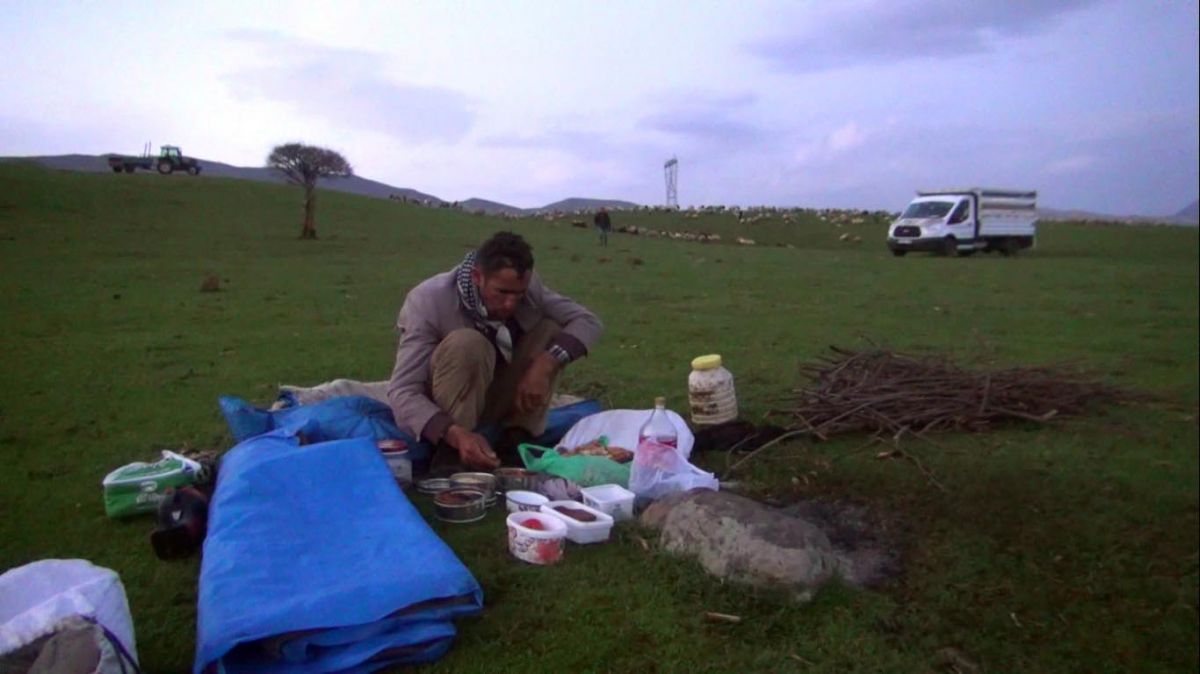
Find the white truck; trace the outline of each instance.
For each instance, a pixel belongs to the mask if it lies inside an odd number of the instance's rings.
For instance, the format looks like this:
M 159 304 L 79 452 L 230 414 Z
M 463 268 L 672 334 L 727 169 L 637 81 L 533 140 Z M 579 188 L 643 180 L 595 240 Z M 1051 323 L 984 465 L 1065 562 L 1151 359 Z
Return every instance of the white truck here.
M 1037 219 L 1036 191 L 981 188 L 973 188 L 918 191 L 917 196 L 889 227 L 887 245 L 895 256 L 900 257 L 911 251 L 926 251 L 947 255 L 969 256 L 978 251 L 998 251 L 1007 256 L 1034 245 Z

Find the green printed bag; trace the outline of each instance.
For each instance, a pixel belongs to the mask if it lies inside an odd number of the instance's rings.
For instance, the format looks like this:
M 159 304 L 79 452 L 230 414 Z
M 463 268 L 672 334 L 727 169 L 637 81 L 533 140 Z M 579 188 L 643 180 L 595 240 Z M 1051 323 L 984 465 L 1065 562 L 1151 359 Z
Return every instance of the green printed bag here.
M 521 444 L 518 448 L 521 458 L 529 470 L 563 477 L 585 487 L 607 484 L 616 484 L 626 488 L 630 477 L 631 464 L 621 464 L 602 456 L 562 456 L 553 449 L 529 444 Z
M 200 463 L 170 451 L 162 450 L 162 459 L 154 463 L 138 462 L 128 464 L 109 473 L 102 481 L 106 514 L 113 519 L 140 514 L 156 512 L 158 505 L 165 497 L 165 491 L 169 488 L 180 488 L 200 481 L 202 468 Z

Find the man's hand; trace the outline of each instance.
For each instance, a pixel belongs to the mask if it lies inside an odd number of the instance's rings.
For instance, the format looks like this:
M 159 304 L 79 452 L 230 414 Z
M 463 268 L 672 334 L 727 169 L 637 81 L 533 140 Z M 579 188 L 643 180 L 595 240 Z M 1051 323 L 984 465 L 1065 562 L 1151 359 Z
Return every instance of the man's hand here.
M 534 359 L 518 384 L 514 404 L 518 413 L 524 415 L 539 409 L 546 404 L 550 397 L 551 383 L 560 368 L 559 361 L 548 352 L 543 352 Z
M 457 425 L 453 425 L 446 431 L 445 438 L 446 443 L 457 450 L 463 464 L 468 467 L 478 469 L 492 470 L 500 465 L 500 460 L 491 448 L 487 440 L 482 436 Z

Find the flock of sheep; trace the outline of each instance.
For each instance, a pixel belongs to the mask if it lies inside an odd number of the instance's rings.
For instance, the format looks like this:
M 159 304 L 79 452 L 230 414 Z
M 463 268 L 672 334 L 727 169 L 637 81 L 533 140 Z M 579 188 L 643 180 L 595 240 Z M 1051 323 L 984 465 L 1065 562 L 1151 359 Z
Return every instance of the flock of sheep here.
M 897 216 L 886 211 L 845 210 L 841 209 L 786 209 L 771 207 L 755 207 L 744 209 L 738 207 L 710 206 L 682 210 L 658 206 L 622 209 L 626 212 L 671 212 L 680 213 L 684 219 L 699 219 L 702 215 L 728 213 L 734 215 L 739 225 L 750 225 L 778 217 L 783 224 L 795 223 L 801 213 L 811 214 L 823 222 L 831 223 L 836 229 L 848 225 L 862 225 L 870 221 L 885 222 Z M 613 228 L 616 232 L 649 237 L 708 243 L 723 241 L 720 234 L 697 231 L 656 229 L 634 225 L 623 225 Z M 550 223 L 574 216 L 590 216 L 592 211 L 576 211 L 572 213 L 554 212 L 541 217 Z M 838 236 L 839 241 L 846 243 L 862 243 L 862 237 L 847 231 Z M 755 239 L 737 235 L 733 240 L 738 244 L 751 246 L 756 245 Z M 574 227 L 588 228 L 590 220 L 576 217 L 570 222 Z M 776 244 L 781 247 L 792 247 L 792 244 Z

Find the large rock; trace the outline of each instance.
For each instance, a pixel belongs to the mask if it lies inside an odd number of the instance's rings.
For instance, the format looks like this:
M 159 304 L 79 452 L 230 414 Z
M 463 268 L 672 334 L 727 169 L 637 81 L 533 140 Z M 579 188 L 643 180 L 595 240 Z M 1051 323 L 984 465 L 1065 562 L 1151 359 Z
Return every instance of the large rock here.
M 762 586 L 787 588 L 803 600 L 811 596 L 811 592 L 831 579 L 839 569 L 839 561 L 827 536 L 818 528 L 805 520 L 767 507 L 747 498 L 726 492 L 697 490 L 665 498 L 648 507 L 640 519 L 643 524 L 660 530 L 659 542 L 666 551 L 695 556 L 705 570 L 720 578 Z

